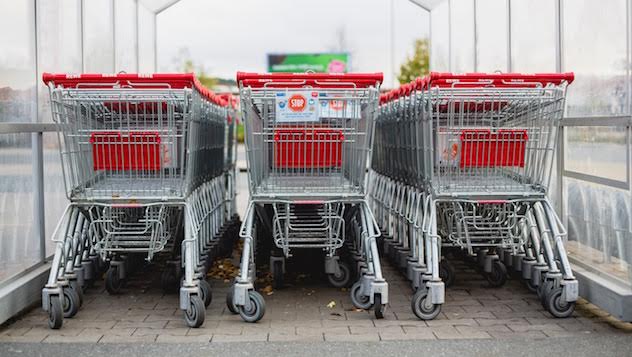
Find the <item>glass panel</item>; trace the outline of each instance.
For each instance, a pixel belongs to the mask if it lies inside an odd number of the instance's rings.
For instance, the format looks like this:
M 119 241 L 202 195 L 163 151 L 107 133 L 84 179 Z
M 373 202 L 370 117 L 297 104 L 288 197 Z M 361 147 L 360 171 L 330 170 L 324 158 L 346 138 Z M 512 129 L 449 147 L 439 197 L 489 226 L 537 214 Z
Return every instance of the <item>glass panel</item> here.
M 39 241 L 34 237 L 33 212 L 31 149 L 31 134 L 0 134 L 0 283 L 12 276 L 28 268 L 39 261 Z
M 627 178 L 628 167 L 627 166 L 627 156 L 629 148 L 627 141 L 627 128 L 601 127 L 566 127 L 565 166 L 566 170 L 574 171 L 621 181 L 625 182 Z
M 139 72 L 146 73 L 155 72 L 155 16 L 153 13 L 143 6 L 138 6 L 139 24 L 138 40 L 139 50 Z
M 38 75 L 39 117 L 39 122 L 52 122 L 52 117 L 50 111 L 50 98 L 48 89 L 41 80 L 43 72 L 62 73 L 78 73 L 82 72 L 81 63 L 81 36 L 80 29 L 81 23 L 80 0 L 51 0 L 51 1 L 38 1 L 38 61 L 39 71 Z
M 116 72 L 123 71 L 130 73 L 137 73 L 137 51 L 136 47 L 137 39 L 136 15 L 137 7 L 136 1 L 132 0 L 115 0 L 115 18 Z
M 458 73 L 474 71 L 474 58 L 475 54 L 474 45 L 474 0 L 450 0 L 450 5 L 451 17 L 450 22 L 452 27 L 451 36 L 451 71 Z
M 448 1 L 444 1 L 431 11 L 431 34 L 430 67 L 432 71 L 446 72 L 449 71 L 449 41 L 450 43 L 449 35 L 450 31 L 449 26 L 449 8 Z
M 567 104 L 567 115 L 572 116 L 607 115 L 629 114 L 627 79 L 626 10 L 626 0 L 614 0 L 599 2 L 584 0 L 563 1 L 563 16 L 564 70 L 575 72 L 575 81 L 569 86 Z
M 36 97 L 35 82 L 36 78 L 35 63 L 33 1 L 20 0 L 0 3 L 0 122 L 11 121 L 31 122 L 36 120 Z
M 507 43 L 508 39 L 507 28 L 507 0 L 485 0 L 476 2 L 476 29 L 477 33 L 476 46 L 477 66 L 476 70 L 480 72 L 494 72 L 496 71 L 507 72 Z
M 63 213 L 63 211 L 68 203 L 66 196 L 59 150 L 59 143 L 57 133 L 45 133 L 43 137 L 43 147 L 44 169 L 45 177 L 44 181 L 45 203 L 45 228 L 47 243 L 46 247 L 47 255 L 51 256 L 54 252 L 54 244 L 51 238 L 54 230 Z
M 114 54 L 112 10 L 112 0 L 91 0 L 83 2 L 84 6 L 84 66 L 85 72 L 110 73 L 114 73 Z
M 511 52 L 512 72 L 554 72 L 556 59 L 555 46 L 555 0 L 511 0 Z
M 598 271 L 624 284 L 632 284 L 632 258 L 631 203 L 632 198 L 630 192 L 568 178 L 565 178 L 565 194 L 567 198 L 568 238 L 567 249 L 575 264 L 581 265 L 585 268 Z

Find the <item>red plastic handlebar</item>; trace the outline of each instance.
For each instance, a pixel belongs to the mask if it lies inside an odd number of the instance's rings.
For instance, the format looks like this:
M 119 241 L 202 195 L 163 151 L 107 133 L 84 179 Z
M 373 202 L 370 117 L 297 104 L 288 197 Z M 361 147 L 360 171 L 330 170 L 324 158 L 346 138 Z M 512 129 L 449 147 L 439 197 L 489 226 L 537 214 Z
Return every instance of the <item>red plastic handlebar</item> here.
M 193 73 L 129 74 L 126 73 L 110 75 L 106 74 L 79 74 L 81 75 L 44 73 L 42 79 L 45 84 L 52 83 L 57 86 L 61 86 L 65 88 L 86 88 L 93 89 L 122 87 L 152 89 L 169 88 L 173 89 L 194 88 L 204 97 L 210 101 L 218 105 L 223 106 L 227 105 L 226 101 L 221 98 L 212 91 L 202 85 L 197 79 Z
M 260 88 L 265 86 L 276 87 L 298 87 L 308 85 L 315 87 L 350 87 L 367 88 L 383 81 L 383 73 L 345 73 L 341 74 L 331 73 L 255 73 L 237 72 L 237 82 L 245 86 L 249 86 L 255 88 Z

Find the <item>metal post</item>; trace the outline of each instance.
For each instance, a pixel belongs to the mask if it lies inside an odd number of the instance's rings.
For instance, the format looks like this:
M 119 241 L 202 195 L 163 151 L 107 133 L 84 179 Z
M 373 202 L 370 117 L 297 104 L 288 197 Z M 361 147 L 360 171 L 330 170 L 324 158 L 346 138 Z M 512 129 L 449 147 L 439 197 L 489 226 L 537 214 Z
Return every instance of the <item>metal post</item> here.
M 45 262 L 46 256 L 45 218 L 44 194 L 43 173 L 43 133 L 40 131 L 31 134 L 32 138 L 31 146 L 32 152 L 32 174 L 34 182 L 33 193 L 33 223 L 36 229 L 36 234 L 39 241 L 40 255 L 40 262 Z M 37 0 L 33 0 L 33 10 L 34 18 L 33 22 L 34 30 L 34 46 L 35 68 L 35 83 L 38 84 L 39 69 L 38 36 L 38 17 Z M 35 101 L 35 109 L 34 122 L 39 123 L 39 91 L 36 90 Z
M 32 133 L 32 154 L 33 158 L 32 165 L 32 171 L 34 183 L 33 192 L 33 201 L 34 205 L 33 210 L 33 221 L 36 228 L 36 234 L 39 240 L 40 254 L 40 261 L 45 263 L 46 257 L 46 246 L 45 221 L 44 181 L 43 146 L 43 132 L 38 132 L 36 133 Z
M 511 19 L 511 0 L 506 0 L 507 2 L 506 10 L 507 22 L 507 29 L 506 27 L 507 35 L 507 69 L 506 67 L 507 72 L 511 73 L 513 71 L 512 64 L 512 53 L 511 48 L 512 42 Z
M 473 68 L 474 72 L 478 72 L 478 57 L 477 59 L 478 51 L 478 44 L 477 23 L 477 0 L 473 0 L 473 39 L 474 43 L 473 50 Z

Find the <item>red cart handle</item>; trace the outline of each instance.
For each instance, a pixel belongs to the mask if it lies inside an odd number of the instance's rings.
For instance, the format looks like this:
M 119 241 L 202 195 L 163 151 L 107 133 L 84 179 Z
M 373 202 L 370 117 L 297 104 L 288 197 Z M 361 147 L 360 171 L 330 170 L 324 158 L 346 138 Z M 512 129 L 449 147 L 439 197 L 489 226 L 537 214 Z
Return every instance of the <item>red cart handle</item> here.
M 203 97 L 216 104 L 222 106 L 227 105 L 224 101 L 212 91 L 201 84 L 197 79 L 193 73 L 171 73 L 149 74 L 130 74 L 126 73 L 116 74 L 81 74 L 77 75 L 71 74 L 63 74 L 43 73 L 42 79 L 45 84 L 52 83 L 56 86 L 61 86 L 65 88 L 86 88 L 91 89 L 120 88 L 136 88 L 153 89 L 168 88 L 172 89 L 195 88 Z
M 360 88 L 367 88 L 375 85 L 383 81 L 383 73 L 343 73 L 339 74 L 333 73 L 257 73 L 237 72 L 237 82 L 254 88 L 260 88 L 265 86 L 280 87 L 290 87 L 308 85 L 315 87 L 343 87 L 347 84 L 349 85 L 345 87 L 354 86 Z
M 543 86 L 550 85 L 560 85 L 563 83 L 569 84 L 573 82 L 574 78 L 574 73 L 570 72 L 564 73 L 538 73 L 532 74 L 510 73 L 468 73 L 460 74 L 432 72 L 418 84 L 422 85 L 426 84 L 431 86 L 450 87 L 456 84 L 471 87 L 482 87 L 491 85 L 495 86 L 510 87 L 528 87 L 538 83 Z

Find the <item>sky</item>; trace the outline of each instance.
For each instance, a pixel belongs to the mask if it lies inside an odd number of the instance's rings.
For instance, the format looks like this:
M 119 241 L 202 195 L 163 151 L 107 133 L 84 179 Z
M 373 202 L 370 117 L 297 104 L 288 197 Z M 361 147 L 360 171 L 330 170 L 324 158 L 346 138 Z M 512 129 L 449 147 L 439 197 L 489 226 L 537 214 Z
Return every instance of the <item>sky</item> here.
M 158 71 L 181 71 L 183 59 L 187 57 L 211 75 L 226 78 L 234 78 L 236 71 L 247 71 L 262 72 L 266 70 L 267 53 L 326 52 L 339 48 L 339 33 L 343 33 L 351 56 L 351 69 L 356 72 L 385 72 L 385 85 L 390 87 L 393 82 L 393 72 L 391 63 L 390 20 L 391 1 L 393 1 L 394 35 L 393 51 L 396 71 L 412 50 L 414 39 L 428 37 L 428 13 L 406 0 L 210 0 L 182 0 L 159 15 L 157 21 L 158 55 Z

